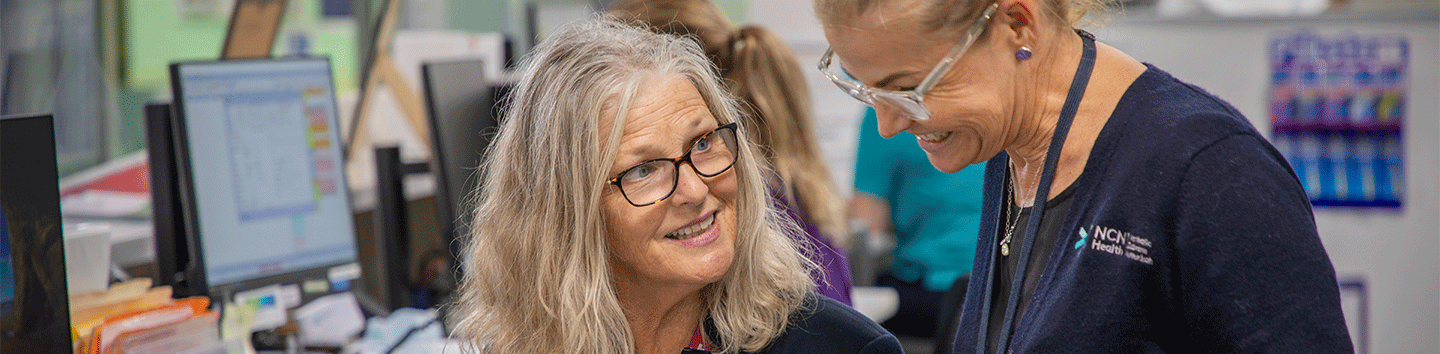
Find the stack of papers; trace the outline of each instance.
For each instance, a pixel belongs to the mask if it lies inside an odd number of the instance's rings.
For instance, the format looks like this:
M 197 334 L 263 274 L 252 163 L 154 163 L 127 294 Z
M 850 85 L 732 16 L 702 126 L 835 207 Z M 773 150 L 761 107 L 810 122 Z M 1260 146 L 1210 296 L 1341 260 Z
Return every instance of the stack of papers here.
M 148 279 L 117 284 L 105 292 L 72 296 L 72 326 L 79 337 L 78 354 L 135 354 L 191 352 L 220 346 L 219 315 L 208 309 L 210 303 L 207 297 L 193 297 L 173 301 L 169 287 L 150 289 Z

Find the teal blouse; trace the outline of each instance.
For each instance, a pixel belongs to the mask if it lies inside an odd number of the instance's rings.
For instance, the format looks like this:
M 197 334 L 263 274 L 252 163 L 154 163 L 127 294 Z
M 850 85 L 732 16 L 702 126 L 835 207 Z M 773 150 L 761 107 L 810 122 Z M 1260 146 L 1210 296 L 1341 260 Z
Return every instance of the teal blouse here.
M 891 221 L 897 240 L 894 256 L 895 261 L 890 271 L 895 277 L 908 282 L 922 281 L 928 290 L 945 292 L 956 278 L 971 271 L 980 218 L 984 166 L 980 164 L 969 166 L 953 174 L 941 173 L 931 165 L 925 153 L 917 144 L 913 135 L 903 132 L 890 139 L 884 139 L 878 134 L 875 110 L 867 108 L 860 128 L 854 179 L 855 191 L 870 194 L 888 202 L 891 208 Z

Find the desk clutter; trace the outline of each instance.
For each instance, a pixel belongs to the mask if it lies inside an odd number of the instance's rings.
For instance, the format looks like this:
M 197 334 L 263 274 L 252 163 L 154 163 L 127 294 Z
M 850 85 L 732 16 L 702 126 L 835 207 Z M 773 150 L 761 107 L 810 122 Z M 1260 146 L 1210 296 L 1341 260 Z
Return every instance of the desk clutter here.
M 502 75 L 509 47 L 502 35 L 394 31 L 399 1 L 389 1 L 373 28 L 377 38 L 362 73 L 357 102 L 337 84 L 330 58 L 305 54 L 271 59 L 268 53 L 286 2 L 276 0 L 237 0 L 224 53 L 216 59 L 172 62 L 168 67 L 169 95 L 158 95 L 142 109 L 145 148 L 60 177 L 56 163 L 74 157 L 56 153 L 55 117 L 48 113 L 0 116 L 0 270 L 0 353 L 263 353 L 267 352 L 422 353 L 458 350 L 436 310 L 413 309 L 445 302 L 454 288 L 456 251 L 450 247 L 461 228 L 463 198 L 477 185 L 465 172 L 474 167 L 489 138 L 483 131 L 496 125 L 497 107 L 511 86 Z M 378 157 L 366 154 L 395 142 L 380 133 L 392 131 L 419 137 L 420 146 L 402 138 L 399 144 L 429 161 L 394 163 L 395 170 L 381 170 Z M 434 220 L 403 218 L 417 191 L 432 199 Z M 407 221 L 422 226 L 416 253 L 409 252 Z M 380 124 L 398 113 L 408 120 L 399 128 Z M 396 182 L 381 189 L 377 176 L 396 176 Z M 377 220 L 368 226 L 354 217 L 368 213 Z
M 172 289 L 167 286 L 152 287 L 151 280 L 142 278 L 114 285 L 103 291 L 70 295 L 71 328 L 77 354 L 247 354 L 268 352 L 379 353 L 412 353 L 459 352 L 460 343 L 446 338 L 438 312 L 432 309 L 401 308 L 385 316 L 366 319 L 354 294 L 347 292 L 332 294 L 300 305 L 298 290 L 279 286 L 258 289 L 235 295 L 233 301 L 221 304 L 212 303 L 210 297 L 196 296 L 174 299 Z
M 218 313 L 208 309 L 211 301 L 205 297 L 191 297 L 174 300 L 169 287 L 151 288 L 149 279 L 143 279 L 115 285 L 103 292 L 71 295 L 71 328 L 76 337 L 76 353 L 182 353 L 220 344 Z
M 405 291 L 387 291 L 387 306 L 369 308 L 369 314 L 389 314 L 367 320 L 353 289 L 361 276 L 360 247 L 347 180 L 344 176 L 342 146 L 330 64 L 326 58 L 176 62 L 171 68 L 174 103 L 147 106 L 148 164 L 136 163 L 149 172 L 156 283 L 144 277 L 108 286 L 107 260 L 76 262 L 77 275 L 85 275 L 70 302 L 76 354 L 152 353 L 241 354 L 271 352 L 382 353 L 429 352 L 448 345 L 434 310 L 410 310 Z M 116 251 L 114 227 L 97 238 L 94 254 L 103 255 L 107 237 Z M 369 271 L 390 275 L 404 274 L 405 259 L 399 258 L 391 266 Z M 383 284 L 409 284 L 402 275 L 398 281 Z

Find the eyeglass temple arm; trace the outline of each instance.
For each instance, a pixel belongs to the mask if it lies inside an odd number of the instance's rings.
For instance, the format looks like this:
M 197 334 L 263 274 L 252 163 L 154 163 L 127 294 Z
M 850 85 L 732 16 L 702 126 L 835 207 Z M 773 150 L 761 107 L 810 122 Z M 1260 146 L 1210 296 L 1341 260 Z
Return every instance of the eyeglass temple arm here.
M 833 48 L 828 48 L 828 46 L 826 51 L 821 57 L 817 65 L 817 69 L 825 76 L 833 81 L 839 77 L 828 70 L 834 56 L 833 52 Z
M 992 3 L 972 25 L 968 30 L 965 38 L 961 44 L 953 48 L 931 72 L 922 82 L 922 85 L 914 89 L 915 92 L 928 92 L 948 70 L 958 58 L 959 53 L 968 49 L 977 39 L 982 28 L 988 24 L 991 18 L 998 8 L 998 3 Z

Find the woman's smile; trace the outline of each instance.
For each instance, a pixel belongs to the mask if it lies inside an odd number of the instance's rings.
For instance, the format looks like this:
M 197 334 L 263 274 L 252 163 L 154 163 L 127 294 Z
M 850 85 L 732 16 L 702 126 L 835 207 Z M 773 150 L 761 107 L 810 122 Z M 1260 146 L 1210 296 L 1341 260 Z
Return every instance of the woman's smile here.
M 678 241 L 684 246 L 693 247 L 705 246 L 717 239 L 720 233 L 720 225 L 714 222 L 717 212 L 713 211 L 706 214 L 701 218 L 690 224 L 666 235 L 665 238 Z
M 937 144 L 943 142 L 950 137 L 953 133 L 946 131 L 936 132 L 924 134 L 915 134 L 918 139 L 926 142 L 933 143 Z

